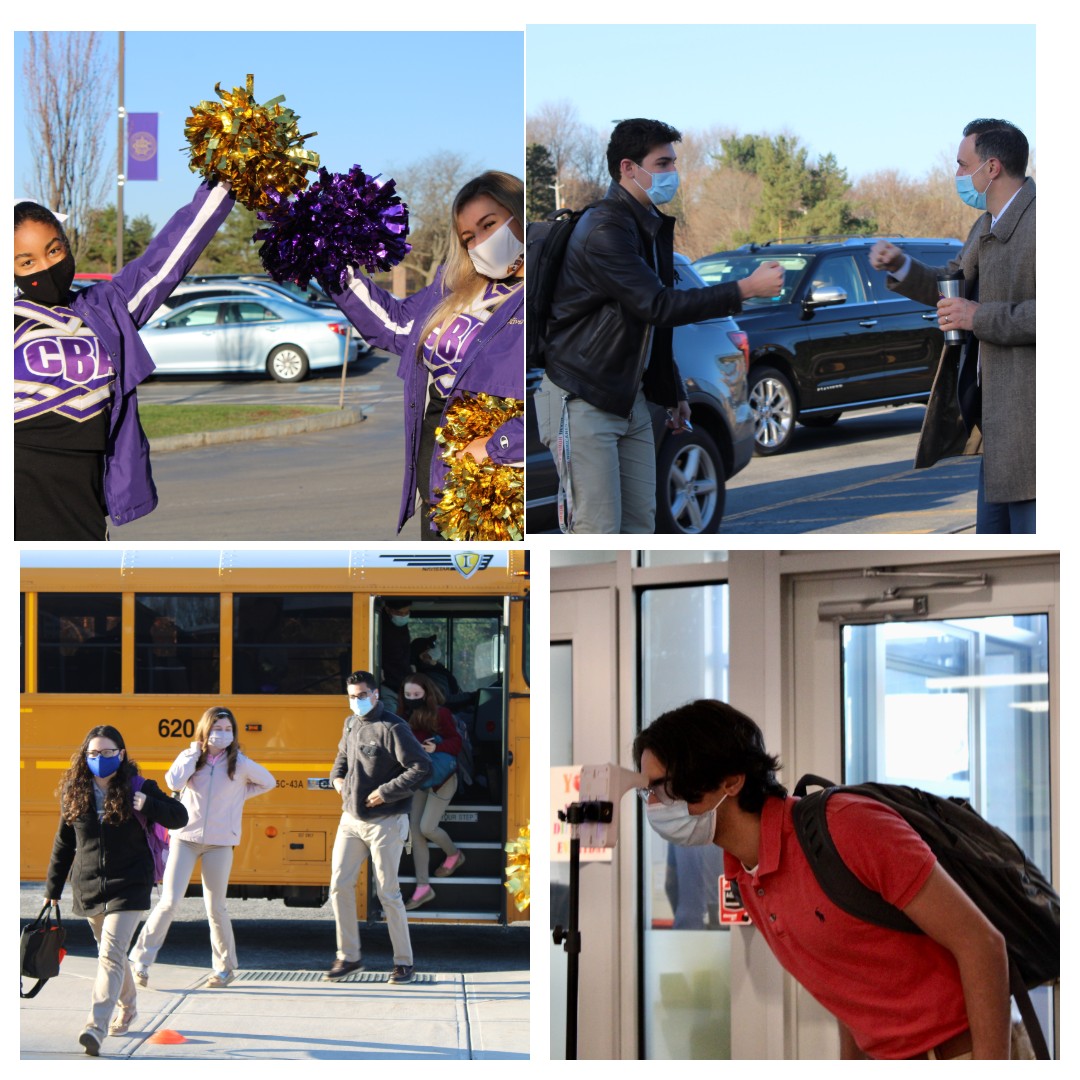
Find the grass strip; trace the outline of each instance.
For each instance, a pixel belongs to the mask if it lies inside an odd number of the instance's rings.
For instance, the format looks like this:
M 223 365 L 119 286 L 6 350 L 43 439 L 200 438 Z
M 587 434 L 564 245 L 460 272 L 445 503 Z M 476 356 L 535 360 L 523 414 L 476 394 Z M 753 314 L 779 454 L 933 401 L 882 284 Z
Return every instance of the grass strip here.
M 148 438 L 153 439 L 209 431 L 222 430 L 337 411 L 333 406 L 289 406 L 267 405 L 236 406 L 232 405 L 181 405 L 141 404 L 139 414 Z

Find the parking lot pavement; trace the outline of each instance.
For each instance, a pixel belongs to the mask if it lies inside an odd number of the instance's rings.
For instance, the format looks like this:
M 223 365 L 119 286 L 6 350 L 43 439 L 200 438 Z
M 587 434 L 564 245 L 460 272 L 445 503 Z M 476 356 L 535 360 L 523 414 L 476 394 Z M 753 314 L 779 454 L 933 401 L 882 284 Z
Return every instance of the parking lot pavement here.
M 386 972 L 358 972 L 332 984 L 318 971 L 244 971 L 225 989 L 204 989 L 206 969 L 158 963 L 151 970 L 151 985 L 138 991 L 138 1017 L 129 1034 L 104 1039 L 101 1057 L 186 1060 L 285 1059 L 411 1059 L 433 1061 L 529 1058 L 529 973 L 525 971 L 426 974 L 420 968 L 413 984 L 389 984 Z M 68 956 L 59 977 L 48 982 L 36 998 L 20 1002 L 20 1056 L 28 1061 L 86 1056 L 77 1039 L 85 1024 L 97 961 L 94 957 Z

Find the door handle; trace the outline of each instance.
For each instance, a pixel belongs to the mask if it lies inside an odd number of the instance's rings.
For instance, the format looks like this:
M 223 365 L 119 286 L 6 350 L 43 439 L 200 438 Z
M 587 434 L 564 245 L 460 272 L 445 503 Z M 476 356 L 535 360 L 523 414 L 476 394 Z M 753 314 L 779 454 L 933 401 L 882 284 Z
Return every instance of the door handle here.
M 878 320 L 867 320 L 865 321 L 860 321 L 859 324 L 860 326 L 868 328 L 876 326 Z
M 938 317 L 937 312 L 931 312 L 929 313 L 922 314 L 921 319 L 928 321 L 937 321 Z

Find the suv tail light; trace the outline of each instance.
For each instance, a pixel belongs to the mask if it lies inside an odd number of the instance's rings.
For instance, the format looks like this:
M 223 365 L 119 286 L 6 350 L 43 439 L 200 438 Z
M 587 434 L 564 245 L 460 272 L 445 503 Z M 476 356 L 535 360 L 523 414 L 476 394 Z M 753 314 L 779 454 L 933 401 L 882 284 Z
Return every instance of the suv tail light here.
M 743 370 L 743 375 L 745 378 L 748 373 L 750 365 L 750 352 L 747 333 L 741 331 L 728 331 L 728 337 L 740 352 L 742 356 Z

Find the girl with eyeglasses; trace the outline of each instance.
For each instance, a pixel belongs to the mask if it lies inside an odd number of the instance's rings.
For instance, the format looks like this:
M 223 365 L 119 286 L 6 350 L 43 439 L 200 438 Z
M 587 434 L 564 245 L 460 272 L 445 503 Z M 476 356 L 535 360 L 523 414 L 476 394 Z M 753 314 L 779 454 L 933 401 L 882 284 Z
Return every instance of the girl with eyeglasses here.
M 89 1056 L 98 1056 L 105 1035 L 124 1035 L 136 1018 L 136 990 L 126 953 L 137 925 L 150 906 L 155 866 L 143 822 L 176 830 L 188 821 L 188 811 L 181 803 L 168 797 L 152 780 L 140 778 L 137 764 L 129 759 L 123 738 L 117 729 L 106 724 L 91 729 L 57 787 L 62 811 L 47 875 L 45 898 L 58 907 L 66 879 L 71 876 L 73 914 L 87 918 L 99 947 L 98 967 L 92 990 L 90 1015 L 78 1040 Z
M 403 714 L 432 763 L 432 772 L 422 787 L 413 794 L 410 815 L 412 850 L 417 885 L 405 909 L 413 910 L 433 900 L 436 895 L 429 882 L 429 841 L 437 845 L 445 854 L 444 862 L 435 871 L 436 876 L 445 877 L 457 871 L 466 859 L 440 824 L 458 787 L 457 757 L 463 746 L 452 714 L 444 705 L 443 695 L 427 676 L 414 673 L 405 679 L 402 689 Z
M 147 921 L 131 953 L 135 981 L 141 986 L 149 985 L 149 967 L 155 961 L 192 876 L 196 861 L 201 860 L 202 893 L 210 928 L 213 972 L 204 986 L 211 988 L 223 988 L 233 981 L 238 964 L 234 937 L 225 902 L 235 846 L 240 840 L 243 808 L 246 800 L 274 789 L 277 784 L 272 774 L 240 751 L 236 719 L 228 708 L 208 708 L 196 726 L 195 739 L 189 748 L 181 752 L 166 773 L 166 782 L 178 795 L 188 814 L 186 826 L 171 834 L 170 852 L 159 902 Z

